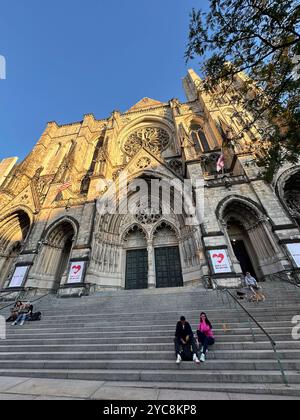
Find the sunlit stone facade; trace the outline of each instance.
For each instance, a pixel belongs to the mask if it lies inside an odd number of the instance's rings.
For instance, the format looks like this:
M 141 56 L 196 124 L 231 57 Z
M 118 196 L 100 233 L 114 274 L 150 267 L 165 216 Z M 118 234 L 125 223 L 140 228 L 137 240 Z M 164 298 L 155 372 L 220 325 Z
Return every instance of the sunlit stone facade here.
M 50 122 L 36 145 L 23 162 L 13 165 L 16 161 L 2 161 L 0 178 L 0 285 L 3 289 L 16 285 L 30 290 L 49 291 L 62 294 L 83 293 L 110 288 L 121 289 L 168 287 L 194 285 L 205 286 L 212 277 L 218 283 L 229 287 L 238 285 L 243 272 L 250 271 L 261 280 L 274 273 L 287 271 L 295 264 L 287 245 L 300 243 L 299 221 L 300 195 L 300 165 L 282 167 L 271 186 L 264 181 L 250 145 L 254 143 L 260 148 L 259 132 L 254 131 L 244 134 L 239 143 L 224 151 L 226 168 L 218 173 L 215 167 L 220 156 L 223 137 L 240 130 L 247 117 L 246 113 L 237 108 L 232 98 L 233 92 L 222 98 L 208 96 L 200 92 L 201 80 L 191 69 L 183 82 L 188 102 L 180 103 L 176 98 L 164 103 L 146 97 L 126 112 L 114 111 L 108 119 L 98 120 L 91 114 L 85 115 L 83 121 L 65 125 Z M 198 224 L 187 224 L 185 214 L 180 215 L 173 211 L 165 215 L 159 208 L 155 214 L 149 214 L 141 208 L 136 213 L 112 214 L 101 215 L 97 210 L 97 201 L 106 191 L 107 181 L 116 181 L 124 171 L 130 180 L 143 179 L 149 183 L 152 179 L 167 180 L 204 180 L 204 216 Z M 16 281 L 16 268 L 24 268 L 21 282 Z M 135 192 L 130 192 L 129 204 L 135 203 Z M 82 277 L 70 277 L 70 273 L 75 274 L 81 268 Z

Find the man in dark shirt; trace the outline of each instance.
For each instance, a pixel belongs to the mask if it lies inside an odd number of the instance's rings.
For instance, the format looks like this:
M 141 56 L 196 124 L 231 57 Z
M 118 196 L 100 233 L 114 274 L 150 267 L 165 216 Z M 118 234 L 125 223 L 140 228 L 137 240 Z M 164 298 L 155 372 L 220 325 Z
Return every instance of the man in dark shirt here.
M 193 361 L 196 363 L 200 363 L 200 362 L 197 356 L 197 348 L 193 333 L 193 332 L 190 325 L 186 320 L 184 316 L 182 316 L 178 322 L 176 328 L 174 343 L 175 343 L 175 351 L 177 358 L 176 363 L 178 364 L 180 363 L 182 359 L 180 355 L 180 349 L 182 345 L 190 345 L 192 346 L 193 356 Z

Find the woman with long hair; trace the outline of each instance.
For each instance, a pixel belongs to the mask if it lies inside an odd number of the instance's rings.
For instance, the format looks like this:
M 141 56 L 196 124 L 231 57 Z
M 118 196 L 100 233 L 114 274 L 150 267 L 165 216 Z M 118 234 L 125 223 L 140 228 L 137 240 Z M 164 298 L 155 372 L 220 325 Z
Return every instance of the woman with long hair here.
M 11 313 L 9 317 L 6 320 L 6 322 L 12 322 L 16 320 L 18 316 L 20 310 L 23 304 L 22 301 L 18 300 L 15 304 L 13 308 L 11 309 Z
M 197 334 L 199 343 L 201 343 L 202 346 L 200 360 L 201 362 L 205 362 L 206 353 L 209 345 L 210 346 L 215 343 L 214 334 L 213 336 L 212 326 L 205 313 L 203 311 L 200 315 L 200 322 L 197 330 Z

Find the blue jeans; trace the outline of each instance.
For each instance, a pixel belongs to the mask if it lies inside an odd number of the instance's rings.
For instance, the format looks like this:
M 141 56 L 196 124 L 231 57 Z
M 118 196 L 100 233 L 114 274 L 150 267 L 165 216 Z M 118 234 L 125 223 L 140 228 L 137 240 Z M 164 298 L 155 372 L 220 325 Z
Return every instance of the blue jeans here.
M 22 314 L 18 315 L 18 316 L 15 322 L 17 326 L 18 323 L 25 322 L 27 318 L 28 314 Z
M 198 330 L 197 329 L 197 334 L 199 342 L 201 342 L 203 349 L 202 353 L 205 355 L 207 351 L 207 349 L 209 345 L 213 345 L 215 343 L 215 339 L 211 337 L 208 337 L 203 333 Z

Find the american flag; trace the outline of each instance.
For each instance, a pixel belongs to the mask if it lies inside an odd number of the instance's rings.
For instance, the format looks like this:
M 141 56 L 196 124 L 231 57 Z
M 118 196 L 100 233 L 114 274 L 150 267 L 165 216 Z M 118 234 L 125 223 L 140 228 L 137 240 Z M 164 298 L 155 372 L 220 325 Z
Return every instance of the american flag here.
M 59 186 L 58 190 L 57 188 L 57 193 L 61 192 L 69 188 L 72 184 L 71 182 L 67 182 Z
M 223 170 L 225 166 L 225 161 L 223 153 L 222 156 L 221 154 L 217 162 L 217 172 L 219 172 Z

